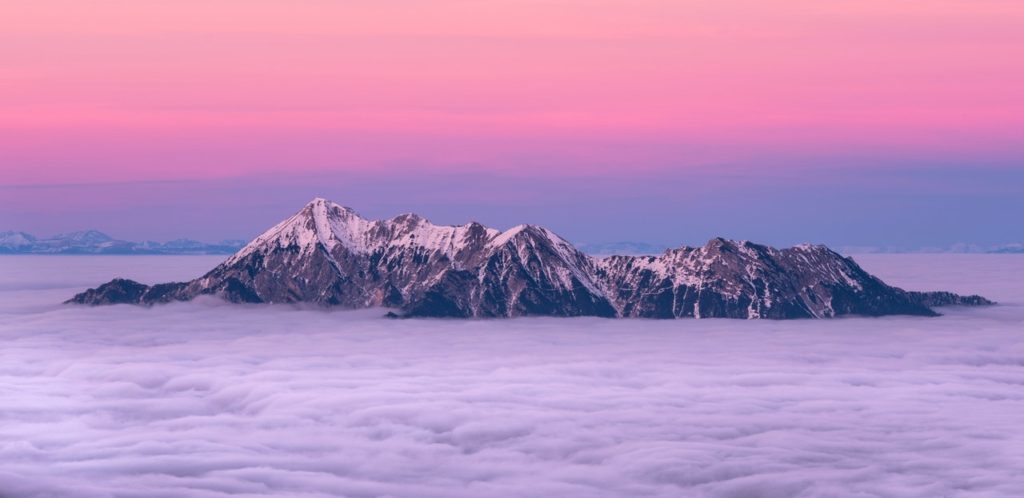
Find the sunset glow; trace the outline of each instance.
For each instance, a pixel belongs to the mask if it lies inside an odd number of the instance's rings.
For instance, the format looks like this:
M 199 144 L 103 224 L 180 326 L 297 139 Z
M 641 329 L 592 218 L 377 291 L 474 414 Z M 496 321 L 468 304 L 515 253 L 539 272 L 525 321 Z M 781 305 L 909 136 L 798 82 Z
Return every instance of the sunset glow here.
M 45 0 L 7 3 L 0 18 L 0 188 L 9 201 L 0 213 L 4 227 L 47 232 L 100 226 L 133 237 L 211 236 L 238 227 L 230 236 L 244 238 L 313 197 L 325 196 L 383 217 L 414 209 L 456 224 L 478 217 L 501 225 L 530 197 L 543 212 L 533 221 L 558 225 L 557 213 L 578 218 L 540 192 L 549 188 L 565 204 L 584 211 L 687 212 L 708 207 L 694 197 L 715 189 L 739 212 L 758 210 L 769 200 L 786 220 L 805 214 L 792 200 L 817 194 L 841 176 L 848 201 L 890 195 L 918 195 L 966 188 L 960 177 L 983 183 L 967 219 L 990 218 L 1008 210 L 991 196 L 1005 194 L 1024 157 L 1024 14 L 1024 3 L 999 0 L 940 0 L 920 3 L 867 0 L 770 2 L 734 0 L 712 2 L 651 0 L 453 1 L 392 0 L 331 2 L 322 0 L 98 1 Z M 146 230 L 108 214 L 130 209 L 209 211 L 241 196 L 240 189 L 260 192 L 232 205 L 240 210 L 267 209 L 258 219 L 234 217 L 174 228 L 175 218 Z M 937 215 L 932 202 L 949 205 L 945 196 L 907 212 L 905 198 L 893 203 L 906 219 L 895 221 L 891 207 L 853 221 L 869 226 L 886 223 L 917 226 Z M 698 240 L 725 230 L 757 235 L 757 230 L 718 218 L 710 229 L 676 224 L 667 228 Z M 767 180 L 814 192 L 748 193 Z M 418 188 L 400 200 L 379 190 L 396 182 Z M 643 194 L 614 187 L 631 182 L 676 190 Z M 504 205 L 492 184 L 516 189 Z M 287 183 L 288 195 L 258 185 Z
M 269 171 L 402 169 L 501 170 L 542 167 L 569 173 L 608 168 L 694 168 L 717 163 L 745 163 L 764 154 L 844 155 L 867 147 L 906 157 L 957 154 L 1002 158 L 1021 153 L 1024 124 L 1024 66 L 1014 62 L 1024 56 L 1024 9 L 1019 2 L 993 1 L 884 2 L 880 1 L 788 1 L 785 7 L 750 1 L 559 1 L 429 2 L 405 0 L 341 2 L 306 1 L 88 2 L 46 0 L 8 5 L 0 23 L 3 91 L 0 95 L 0 156 L 3 185 L 219 177 Z M 660 149 L 636 156 L 638 145 Z

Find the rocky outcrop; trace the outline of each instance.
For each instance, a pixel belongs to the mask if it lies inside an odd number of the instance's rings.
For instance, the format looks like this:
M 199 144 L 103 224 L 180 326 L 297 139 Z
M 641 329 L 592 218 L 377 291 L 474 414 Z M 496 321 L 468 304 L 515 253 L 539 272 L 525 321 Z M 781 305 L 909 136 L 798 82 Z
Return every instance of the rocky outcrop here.
M 936 314 L 931 306 L 992 304 L 980 296 L 964 296 L 943 292 L 907 292 L 888 285 L 866 272 L 853 261 L 821 245 L 802 245 L 782 250 L 749 242 L 738 242 L 717 238 L 700 248 L 685 247 L 668 251 L 660 256 L 633 257 L 615 256 L 601 260 L 600 272 L 620 307 L 620 316 L 667 318 L 691 317 L 700 318 L 825 318 L 846 315 L 876 316 L 896 314 L 931 316 Z
M 194 281 L 148 286 L 121 278 L 74 296 L 69 302 L 94 305 L 119 303 L 154 304 L 214 294 L 232 302 L 265 303 L 305 302 L 350 308 L 381 307 L 398 309 L 401 316 L 462 317 L 575 316 L 667 318 L 824 318 L 847 315 L 934 315 L 933 306 L 991 304 L 979 296 L 961 296 L 944 292 L 909 292 L 890 286 L 865 272 L 852 260 L 821 246 L 804 245 L 782 250 L 747 242 L 713 239 L 705 247 L 672 249 L 659 256 L 614 256 L 598 259 L 587 256 L 561 237 L 542 227 L 523 225 L 501 232 L 472 222 L 461 226 L 438 226 L 412 213 L 380 221 L 366 220 L 348 208 L 318 198 L 291 217 L 266 232 L 210 272 Z

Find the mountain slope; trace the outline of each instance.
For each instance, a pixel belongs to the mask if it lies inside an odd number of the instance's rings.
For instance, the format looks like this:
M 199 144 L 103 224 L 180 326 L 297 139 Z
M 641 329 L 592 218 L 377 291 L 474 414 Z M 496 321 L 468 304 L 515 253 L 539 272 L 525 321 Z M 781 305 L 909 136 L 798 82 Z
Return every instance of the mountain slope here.
M 744 241 L 739 242 L 716 238 L 700 249 L 685 247 L 668 251 L 660 257 L 631 257 L 615 256 L 601 260 L 600 273 L 617 293 L 615 300 L 623 304 L 621 316 L 669 318 L 687 317 L 764 318 L 825 318 L 846 315 L 878 316 L 892 314 L 933 315 L 930 306 L 944 304 L 970 304 L 951 293 L 944 299 L 930 297 L 932 293 L 911 294 L 889 286 L 861 269 L 852 259 L 843 257 L 824 246 L 804 245 L 781 250 Z
M 474 223 L 458 226 L 438 226 L 412 213 L 385 220 L 366 220 L 350 209 L 323 199 L 315 199 L 294 215 L 265 232 L 206 275 L 189 282 L 148 286 L 120 279 L 74 296 L 69 302 L 88 304 L 132 303 L 145 304 L 191 299 L 200 295 L 216 295 L 233 302 L 272 303 L 310 302 L 325 306 L 397 308 L 406 316 L 464 317 L 579 316 L 669 318 L 823 318 L 846 315 L 934 315 L 932 305 L 989 303 L 978 296 L 963 297 L 948 293 L 914 293 L 891 287 L 862 270 L 856 263 L 822 246 L 801 246 L 781 250 L 746 242 L 713 239 L 705 247 L 672 249 L 659 256 L 615 256 L 599 259 L 585 255 L 552 231 L 524 224 L 502 232 Z

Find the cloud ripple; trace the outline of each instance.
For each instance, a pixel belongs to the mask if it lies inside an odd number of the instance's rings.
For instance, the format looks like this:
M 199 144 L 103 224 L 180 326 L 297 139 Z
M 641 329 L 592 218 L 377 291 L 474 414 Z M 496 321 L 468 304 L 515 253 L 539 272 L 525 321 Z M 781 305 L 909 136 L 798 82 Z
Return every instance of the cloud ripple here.
M 1024 496 L 1024 311 L 1018 306 L 958 311 L 938 319 L 900 318 L 780 322 L 523 319 L 508 321 L 381 320 L 379 311 L 329 312 L 278 307 L 240 307 L 205 301 L 144 309 L 121 306 L 89 309 L 40 305 L 65 289 L 40 290 L 27 281 L 26 290 L 2 290 L 15 304 L 0 310 L 0 497 L 263 497 L 712 496 L 717 497 Z

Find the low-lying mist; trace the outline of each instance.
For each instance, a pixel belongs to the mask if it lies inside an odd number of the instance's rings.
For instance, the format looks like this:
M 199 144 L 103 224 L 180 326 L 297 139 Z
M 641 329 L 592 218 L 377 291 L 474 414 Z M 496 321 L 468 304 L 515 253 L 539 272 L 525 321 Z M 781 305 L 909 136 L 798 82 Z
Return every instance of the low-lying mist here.
M 238 306 L 207 299 L 150 308 L 123 306 L 91 308 L 58 305 L 73 293 L 120 275 L 148 282 L 194 278 L 219 261 L 208 257 L 0 257 L 0 497 L 359 497 L 712 496 L 717 497 L 1024 496 L 1024 256 L 915 256 L 857 257 L 865 267 L 896 284 L 920 290 L 939 288 L 985 295 L 1005 303 L 993 308 L 949 309 L 945 317 L 784 321 L 543 319 L 467 321 L 382 319 L 383 310 L 345 311 L 304 310 L 286 306 Z

